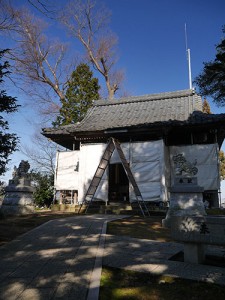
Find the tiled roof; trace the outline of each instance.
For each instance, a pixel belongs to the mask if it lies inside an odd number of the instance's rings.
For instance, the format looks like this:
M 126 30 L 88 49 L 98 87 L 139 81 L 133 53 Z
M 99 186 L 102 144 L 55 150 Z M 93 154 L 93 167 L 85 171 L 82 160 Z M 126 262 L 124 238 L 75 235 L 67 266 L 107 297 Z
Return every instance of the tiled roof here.
M 202 111 L 202 102 L 201 97 L 196 94 L 194 90 L 184 90 L 180 91 L 131 97 L 122 98 L 117 100 L 103 100 L 95 101 L 93 107 L 88 112 L 85 118 L 80 123 L 63 126 L 57 129 L 45 129 L 45 132 L 59 134 L 65 132 L 65 133 L 95 131 L 99 131 L 116 128 L 127 127 L 172 121 L 187 121 L 193 112 L 198 111 Z

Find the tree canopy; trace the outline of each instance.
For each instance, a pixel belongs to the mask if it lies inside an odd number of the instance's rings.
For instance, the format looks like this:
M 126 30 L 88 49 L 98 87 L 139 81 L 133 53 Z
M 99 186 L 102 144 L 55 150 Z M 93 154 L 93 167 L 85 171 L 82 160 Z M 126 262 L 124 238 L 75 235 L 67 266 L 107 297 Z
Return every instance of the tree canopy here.
M 0 175 L 4 174 L 6 171 L 6 167 L 9 160 L 9 157 L 12 152 L 16 150 L 16 146 L 18 141 L 18 137 L 14 134 L 8 132 L 9 128 L 9 124 L 7 120 L 4 118 L 4 114 L 8 114 L 17 111 L 18 107 L 16 98 L 14 98 L 10 96 L 8 96 L 5 90 L 0 90 L 0 114 L 1 112 L 0 119 Z M 7 75 L 9 73 L 8 69 L 9 65 L 7 61 L 3 63 L 0 62 L 0 85 L 2 85 L 3 81 L 3 76 Z M 1 60 L 3 56 L 7 50 L 0 50 L 0 60 Z
M 112 33 L 109 26 L 110 18 L 110 14 L 109 10 L 99 3 L 93 0 L 74 0 L 63 3 L 57 3 L 61 1 L 45 0 L 41 1 L 33 0 L 27 0 L 27 7 L 23 7 L 19 5 L 15 5 L 13 1 L 0 0 L 2 10 L 0 13 L 0 31 L 12 41 L 13 46 L 8 55 L 8 58 L 13 69 L 11 79 L 17 87 L 29 94 L 29 101 L 33 100 L 32 107 L 37 107 L 43 122 L 48 122 L 55 119 L 59 111 L 62 100 L 64 100 L 66 87 L 68 83 L 68 78 L 71 72 L 80 61 L 86 61 L 95 71 L 98 76 L 102 76 L 106 85 L 109 98 L 113 98 L 116 92 L 121 88 L 121 84 L 123 80 L 123 71 L 116 68 L 117 56 L 118 51 L 117 46 L 117 39 L 116 35 Z M 56 26 L 59 22 L 63 23 L 74 38 L 68 43 L 60 41 L 59 34 L 55 36 L 50 29 L 52 25 Z M 33 14 L 29 7 L 38 9 L 38 14 Z M 77 44 L 80 50 L 74 50 L 74 45 L 77 49 Z M 69 48 L 73 45 L 73 51 Z M 82 44 L 81 48 L 78 44 Z
M 225 38 L 223 38 L 221 42 L 216 46 L 216 56 L 214 60 L 209 62 L 205 62 L 203 70 L 197 78 L 196 76 L 195 82 L 198 86 L 200 90 L 200 93 L 205 96 L 211 96 L 216 104 L 219 106 L 224 106 L 225 104 Z M 223 32 L 225 35 L 225 27 L 224 25 Z
M 84 117 L 87 111 L 92 105 L 92 101 L 99 99 L 99 94 L 98 92 L 100 88 L 98 84 L 98 79 L 93 77 L 93 73 L 87 64 L 82 63 L 72 72 L 65 95 L 65 99 L 62 100 L 62 106 L 60 110 L 60 113 L 56 120 L 53 124 L 55 126 L 73 124 L 81 121 Z
M 31 173 L 31 177 L 34 183 L 36 188 L 33 197 L 34 195 L 34 200 L 36 205 L 40 207 L 44 207 L 45 206 L 50 207 L 51 204 L 53 200 L 54 194 L 54 175 L 52 174 L 47 174 L 45 173 L 32 171 Z

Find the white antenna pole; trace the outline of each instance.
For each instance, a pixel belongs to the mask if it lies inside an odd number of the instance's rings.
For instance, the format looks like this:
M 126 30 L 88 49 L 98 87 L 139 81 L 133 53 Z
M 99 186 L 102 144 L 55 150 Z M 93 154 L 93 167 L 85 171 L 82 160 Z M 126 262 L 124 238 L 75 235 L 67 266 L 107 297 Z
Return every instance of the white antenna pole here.
M 192 81 L 191 66 L 191 60 L 190 53 L 190 49 L 188 49 L 187 44 L 187 35 L 186 22 L 185 25 L 185 39 L 186 49 L 187 55 L 188 65 L 189 81 L 189 89 L 192 89 Z

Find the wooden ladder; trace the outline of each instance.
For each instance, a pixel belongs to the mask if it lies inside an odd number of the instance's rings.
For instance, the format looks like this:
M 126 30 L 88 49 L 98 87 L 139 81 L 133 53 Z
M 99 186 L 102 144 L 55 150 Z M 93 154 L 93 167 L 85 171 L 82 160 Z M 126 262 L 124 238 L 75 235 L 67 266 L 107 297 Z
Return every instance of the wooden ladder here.
M 80 206 L 78 213 L 80 213 L 82 206 L 86 204 L 87 206 L 86 205 L 85 213 L 87 213 L 89 207 L 93 200 L 96 191 L 98 187 L 106 169 L 109 163 L 111 157 L 115 149 L 116 149 L 119 155 L 122 164 L 129 181 L 132 185 L 137 202 L 143 216 L 150 216 L 149 210 L 148 209 L 139 189 L 134 177 L 129 166 L 122 150 L 119 142 L 113 138 L 110 138 L 109 142 L 103 154 L 99 164 L 90 184 L 83 201 Z

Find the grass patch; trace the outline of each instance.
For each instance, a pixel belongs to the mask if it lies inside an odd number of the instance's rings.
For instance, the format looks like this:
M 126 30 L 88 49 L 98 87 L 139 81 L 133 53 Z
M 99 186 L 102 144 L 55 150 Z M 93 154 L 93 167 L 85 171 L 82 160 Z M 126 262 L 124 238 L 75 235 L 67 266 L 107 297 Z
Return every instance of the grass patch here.
M 131 217 L 126 219 L 122 219 L 114 221 L 108 223 L 107 228 L 107 234 L 126 236 L 137 238 L 154 240 L 162 242 L 166 242 L 171 241 L 170 232 L 170 230 L 162 227 L 162 221 L 163 217 L 157 216 L 152 216 L 147 218 L 137 217 Z
M 169 277 L 170 276 L 152 276 L 149 274 L 123 270 L 114 268 L 104 267 L 102 273 L 101 286 L 99 300 L 118 300 L 122 299 L 139 300 L 174 300 L 178 299 L 187 300 L 210 300 L 215 298 L 219 300 L 225 299 L 225 288 L 216 284 L 199 282 L 185 279 Z

